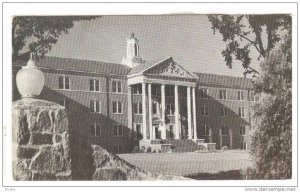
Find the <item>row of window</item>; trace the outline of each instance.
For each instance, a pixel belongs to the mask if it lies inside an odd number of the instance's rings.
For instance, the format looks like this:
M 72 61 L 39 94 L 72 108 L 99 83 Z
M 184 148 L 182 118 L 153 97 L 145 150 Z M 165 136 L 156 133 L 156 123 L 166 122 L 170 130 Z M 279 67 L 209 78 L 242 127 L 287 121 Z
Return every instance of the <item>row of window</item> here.
M 96 124 L 91 124 L 90 127 L 90 132 L 91 136 L 101 136 L 101 130 L 102 128 L 100 124 L 94 123 Z M 114 124 L 113 127 L 113 136 L 117 136 L 119 137 L 124 136 L 124 130 L 122 125 L 118 124 Z
M 201 88 L 199 91 L 199 98 L 208 98 L 208 88 Z M 220 89 L 219 92 L 219 99 L 223 100 L 227 100 L 228 99 L 227 94 L 227 90 L 224 89 Z M 244 92 L 242 91 L 238 91 L 237 94 L 237 100 L 243 101 L 244 99 Z M 251 92 L 250 99 L 251 100 L 253 101 L 254 95 L 253 97 L 253 92 Z
M 136 102 L 133 107 L 134 109 L 134 114 L 141 114 L 143 113 L 142 108 L 142 102 Z M 169 115 L 174 115 L 175 105 L 173 104 L 167 104 L 166 107 L 166 114 Z M 159 103 L 157 102 L 153 102 L 152 105 L 152 113 L 155 114 L 159 114 Z
M 90 110 L 91 112 L 100 113 L 101 111 L 101 102 L 97 100 L 94 100 L 90 101 Z M 115 101 L 112 103 L 113 107 L 113 114 L 123 114 L 123 106 L 122 102 L 116 101 Z
M 70 78 L 65 76 L 60 76 L 59 79 L 59 89 L 69 90 L 70 88 Z M 90 82 L 89 90 L 92 91 L 100 91 L 100 81 L 96 79 L 90 79 L 89 84 Z M 118 81 L 112 81 L 112 92 L 117 93 L 122 93 L 122 82 Z
M 101 102 L 97 100 L 94 100 L 90 101 L 90 110 L 91 112 L 100 113 L 101 111 Z M 112 102 L 113 106 L 113 114 L 123 114 L 123 103 L 118 101 Z M 142 103 L 140 102 L 136 102 L 138 103 L 134 103 L 134 114 L 141 114 L 143 113 L 142 108 Z M 174 115 L 175 108 L 175 104 L 167 104 L 166 107 L 166 115 Z M 201 115 L 205 116 L 209 116 L 209 111 L 207 106 L 202 106 L 201 105 L 200 110 Z M 153 114 L 159 114 L 159 103 L 155 102 L 154 102 L 152 106 L 152 110 Z M 70 106 L 69 100 L 59 100 L 59 104 L 63 106 L 68 110 L 69 110 Z M 224 117 L 228 116 L 228 108 L 224 107 L 220 107 L 220 114 L 223 118 Z M 245 108 L 241 107 L 239 107 L 239 112 L 238 110 L 239 117 L 244 118 L 245 118 Z
M 207 106 L 202 106 L 201 105 L 200 110 L 201 115 L 206 116 L 210 115 L 209 114 L 209 111 Z M 220 110 L 220 114 L 223 118 L 224 117 L 228 116 L 228 108 L 224 107 L 221 107 Z M 243 107 L 239 107 L 238 111 L 239 117 L 244 118 L 245 118 L 245 108 Z
M 65 76 L 60 76 L 59 79 L 59 89 L 70 89 L 70 78 Z M 112 92 L 117 93 L 121 93 L 123 92 L 122 87 L 122 82 L 118 81 L 112 81 Z M 89 84 L 90 82 L 90 91 L 100 91 L 100 81 L 96 79 L 90 79 Z M 132 87 L 132 93 L 135 94 L 142 94 L 142 86 L 141 84 L 137 84 Z M 202 98 L 208 98 L 208 88 L 201 88 L 199 91 L 199 97 Z M 228 90 L 222 89 L 220 90 L 219 91 L 219 99 L 224 100 L 228 99 L 227 98 L 227 91 Z M 157 96 L 161 93 L 159 87 L 153 86 L 151 91 L 153 96 Z M 171 87 L 166 86 L 166 96 L 174 96 L 174 89 Z M 244 100 L 244 92 L 242 91 L 238 91 L 237 94 L 237 100 Z M 253 94 L 251 91 L 251 100 L 253 100 Z
M 205 136 L 210 136 L 213 134 L 209 132 L 211 131 L 210 130 L 208 125 L 201 125 L 201 134 Z M 222 128 L 221 126 L 221 134 L 222 136 L 226 136 L 229 135 L 229 130 L 227 126 L 223 126 Z M 246 127 L 244 126 L 240 126 L 240 128 L 239 132 L 241 136 L 247 135 L 246 134 Z

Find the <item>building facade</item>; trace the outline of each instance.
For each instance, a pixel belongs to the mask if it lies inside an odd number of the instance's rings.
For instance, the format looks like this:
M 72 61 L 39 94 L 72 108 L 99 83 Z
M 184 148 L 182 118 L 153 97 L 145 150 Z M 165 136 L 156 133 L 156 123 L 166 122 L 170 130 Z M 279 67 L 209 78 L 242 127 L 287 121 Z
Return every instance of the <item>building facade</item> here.
M 156 62 L 151 63 L 143 60 L 139 53 L 139 43 L 133 34 L 127 41 L 127 56 L 123 59 L 121 64 L 53 57 L 45 57 L 36 64 L 45 73 L 45 85 L 40 97 L 46 100 L 56 102 L 66 107 L 68 113 L 69 125 L 73 134 L 84 138 L 91 144 L 98 144 L 110 151 L 118 153 L 131 152 L 137 146 L 144 142 L 168 143 L 169 140 L 189 140 L 196 143 L 199 139 L 206 143 L 216 143 L 217 149 L 227 146 L 233 149 L 246 149 L 249 142 L 249 132 L 251 128 L 251 112 L 250 108 L 252 103 L 251 90 L 252 86 L 249 79 L 243 78 L 191 72 L 174 61 L 172 57 Z M 26 61 L 19 60 L 13 63 L 13 80 L 18 70 L 25 65 Z M 15 87 L 12 94 L 14 99 L 20 98 Z

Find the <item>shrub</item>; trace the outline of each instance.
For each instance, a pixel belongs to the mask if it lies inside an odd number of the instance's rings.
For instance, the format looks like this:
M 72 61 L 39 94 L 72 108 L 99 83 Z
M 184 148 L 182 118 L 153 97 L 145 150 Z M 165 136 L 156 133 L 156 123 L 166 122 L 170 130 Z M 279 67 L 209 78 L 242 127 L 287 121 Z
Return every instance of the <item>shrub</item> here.
M 228 146 L 224 146 L 223 145 L 222 150 L 228 150 L 230 148 Z

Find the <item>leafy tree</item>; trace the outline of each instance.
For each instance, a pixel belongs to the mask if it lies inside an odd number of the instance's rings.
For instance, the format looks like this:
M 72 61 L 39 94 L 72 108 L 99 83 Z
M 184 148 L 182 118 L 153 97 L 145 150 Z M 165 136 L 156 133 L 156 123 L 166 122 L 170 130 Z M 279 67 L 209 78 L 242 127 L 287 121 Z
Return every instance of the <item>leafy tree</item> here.
M 232 68 L 233 55 L 235 59 L 241 61 L 246 73 L 254 73 L 258 74 L 258 71 L 250 66 L 252 59 L 249 54 L 252 47 L 258 52 L 258 60 L 262 57 L 265 58 L 274 47 L 276 43 L 280 41 L 280 35 L 284 29 L 285 30 L 290 29 L 291 23 L 291 17 L 288 15 L 241 15 L 237 16 L 225 15 L 209 15 L 208 18 L 212 26 L 213 32 L 218 31 L 222 34 L 224 43 L 226 41 L 226 48 L 222 52 L 223 57 L 225 58 L 226 64 L 228 67 Z M 263 39 L 265 33 L 268 38 Z
M 226 48 L 221 52 L 225 60 L 227 66 L 231 68 L 233 59 L 240 60 L 245 70 L 245 74 L 249 73 L 260 74 L 253 77 L 253 82 L 256 101 L 253 108 L 255 122 L 250 151 L 255 162 L 255 168 L 248 172 L 247 178 L 262 179 L 283 179 L 291 178 L 292 174 L 292 76 L 291 17 L 288 15 L 241 15 L 237 16 L 223 15 L 210 15 L 208 18 L 212 25 L 214 32 L 217 30 L 222 34 L 224 43 L 226 41 Z M 252 50 L 258 53 L 257 59 L 264 58 L 260 63 L 260 72 L 251 67 L 251 63 L 253 55 L 249 55 Z
M 255 131 L 252 138 L 251 149 L 251 153 L 255 160 L 255 172 L 254 177 L 260 179 L 284 179 L 291 178 L 292 174 L 292 59 L 291 36 L 287 35 L 278 49 L 275 49 L 269 53 L 269 57 L 262 62 L 261 65 L 262 71 L 259 77 L 255 79 L 254 84 L 255 90 L 258 100 L 254 105 L 255 117 L 257 123 Z
M 68 30 L 73 27 L 76 21 L 85 20 L 90 21 L 98 16 L 19 16 L 13 18 L 12 25 L 12 35 L 13 61 L 31 52 L 35 53 L 36 56 L 42 57 L 51 50 L 53 44 L 57 42 L 60 35 L 68 33 Z M 19 56 L 19 51 L 23 49 L 25 45 L 29 51 Z

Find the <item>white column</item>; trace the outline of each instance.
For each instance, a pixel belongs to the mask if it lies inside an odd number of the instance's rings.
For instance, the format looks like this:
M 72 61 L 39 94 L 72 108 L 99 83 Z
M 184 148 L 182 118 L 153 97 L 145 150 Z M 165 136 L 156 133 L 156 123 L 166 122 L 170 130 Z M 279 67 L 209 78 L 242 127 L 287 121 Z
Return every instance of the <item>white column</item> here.
M 155 139 L 155 136 L 152 125 L 152 98 L 151 94 L 152 96 L 151 89 L 151 85 L 149 82 L 148 87 L 148 91 L 149 107 L 149 127 L 150 135 L 150 139 Z
M 144 83 L 142 83 L 142 104 L 143 120 L 143 139 L 146 140 L 147 138 L 147 115 L 146 117 L 147 112 L 146 107 L 147 107 L 146 102 L 146 84 Z
M 191 116 L 191 87 L 187 87 L 187 109 L 188 125 L 188 139 L 192 139 L 192 134 L 191 119 L 192 121 Z
M 212 130 L 209 126 L 209 143 L 212 143 Z
M 219 146 L 221 150 L 222 148 L 223 141 L 222 143 L 223 139 L 222 134 L 222 129 L 219 129 L 219 140 L 220 146 Z
M 179 118 L 179 105 L 178 90 L 178 85 L 175 85 L 174 91 L 175 93 L 175 139 L 180 139 L 179 134 L 179 124 L 178 126 Z
M 229 131 L 229 141 L 230 139 L 229 143 L 230 141 L 229 146 L 231 150 L 233 146 L 233 135 L 232 128 L 230 128 Z
M 165 118 L 165 85 L 161 85 L 161 98 L 162 114 L 161 112 L 162 120 L 162 130 L 161 137 L 162 139 L 166 139 L 166 133 Z
M 192 100 L 193 104 L 193 122 L 194 128 L 193 126 L 194 130 L 194 138 L 196 141 L 197 137 L 197 126 L 196 111 L 196 100 L 195 91 L 195 87 L 193 87 L 192 90 L 192 94 L 193 102 Z

